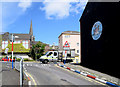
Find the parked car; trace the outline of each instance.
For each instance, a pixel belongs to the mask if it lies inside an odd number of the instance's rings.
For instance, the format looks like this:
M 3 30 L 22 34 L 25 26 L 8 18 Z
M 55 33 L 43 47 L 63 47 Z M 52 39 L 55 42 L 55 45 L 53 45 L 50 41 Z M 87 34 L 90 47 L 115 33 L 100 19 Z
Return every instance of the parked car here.
M 5 57 L 1 59 L 3 60 L 1 61 L 9 61 L 9 59 L 10 58 Z M 13 63 L 15 60 L 16 59 L 13 59 Z M 12 59 L 10 59 L 11 63 L 12 61 Z

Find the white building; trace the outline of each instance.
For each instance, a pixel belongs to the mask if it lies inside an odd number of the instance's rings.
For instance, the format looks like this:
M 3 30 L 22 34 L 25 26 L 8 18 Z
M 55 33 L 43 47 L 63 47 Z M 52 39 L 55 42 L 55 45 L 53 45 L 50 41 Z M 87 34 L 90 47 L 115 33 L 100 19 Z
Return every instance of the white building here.
M 59 37 L 59 49 L 62 50 L 64 45 L 66 41 L 69 43 L 70 47 L 70 49 L 75 49 L 75 53 L 79 55 L 79 60 L 81 60 L 81 51 L 80 44 L 81 46 L 80 39 L 80 32 L 76 31 L 64 31 L 66 32 L 62 32 L 59 36 L 58 39 Z

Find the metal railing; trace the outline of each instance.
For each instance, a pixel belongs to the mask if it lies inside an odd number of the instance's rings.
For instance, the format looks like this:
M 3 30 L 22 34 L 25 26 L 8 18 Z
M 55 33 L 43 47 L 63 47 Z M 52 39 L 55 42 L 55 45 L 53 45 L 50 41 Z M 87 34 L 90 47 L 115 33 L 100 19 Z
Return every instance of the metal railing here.
M 23 58 L 18 56 L 16 58 L 20 58 L 21 60 L 20 61 L 16 61 L 16 59 L 15 60 L 15 69 L 19 71 L 20 73 L 20 87 L 24 86 L 23 85 Z

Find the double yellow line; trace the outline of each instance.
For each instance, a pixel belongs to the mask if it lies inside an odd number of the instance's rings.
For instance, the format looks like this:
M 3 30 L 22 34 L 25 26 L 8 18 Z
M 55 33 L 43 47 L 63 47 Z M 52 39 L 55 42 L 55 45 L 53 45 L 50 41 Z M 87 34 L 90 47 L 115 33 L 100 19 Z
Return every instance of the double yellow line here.
M 35 86 L 36 87 L 37 87 L 37 83 L 36 82 L 30 73 L 26 72 L 25 72 L 32 80 Z

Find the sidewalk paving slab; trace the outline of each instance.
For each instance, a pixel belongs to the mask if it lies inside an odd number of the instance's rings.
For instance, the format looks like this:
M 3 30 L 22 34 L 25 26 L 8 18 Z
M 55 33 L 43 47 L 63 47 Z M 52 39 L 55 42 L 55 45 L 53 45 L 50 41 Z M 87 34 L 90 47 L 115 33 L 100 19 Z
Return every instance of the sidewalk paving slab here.
M 19 72 L 14 69 L 11 68 L 11 64 L 3 63 L 2 64 L 2 87 L 6 87 L 9 86 L 7 87 L 11 86 L 9 87 L 14 86 L 15 87 L 20 85 L 20 83 L 19 76 L 20 76 Z
M 110 81 L 110 82 L 120 85 L 120 79 L 101 72 L 90 69 L 80 65 L 80 64 L 76 65 L 72 63 L 66 63 L 65 65 L 62 63 L 62 65 L 66 66 L 66 67 L 70 67 L 70 68 L 80 71 L 80 72 L 83 72 L 85 73 L 97 77 L 97 78 L 103 79 L 103 80 Z M 61 64 L 61 63 L 60 64 Z

